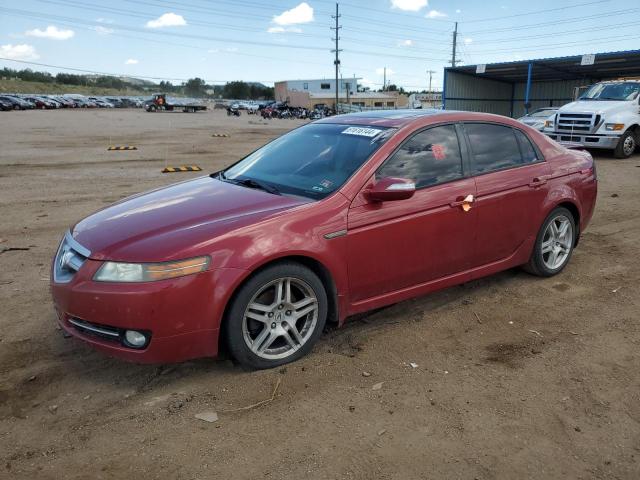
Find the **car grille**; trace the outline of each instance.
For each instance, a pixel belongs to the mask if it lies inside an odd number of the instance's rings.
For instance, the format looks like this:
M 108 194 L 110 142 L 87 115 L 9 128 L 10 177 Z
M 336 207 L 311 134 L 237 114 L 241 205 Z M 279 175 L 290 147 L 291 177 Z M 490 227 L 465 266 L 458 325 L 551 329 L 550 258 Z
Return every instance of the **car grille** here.
M 68 230 L 61 243 L 54 259 L 53 272 L 54 283 L 67 283 L 71 281 L 76 273 L 82 266 L 91 254 L 91 252 L 76 241 Z
M 563 132 L 582 133 L 593 133 L 600 127 L 601 117 L 600 115 L 596 115 L 589 113 L 559 113 L 557 119 L 557 131 Z

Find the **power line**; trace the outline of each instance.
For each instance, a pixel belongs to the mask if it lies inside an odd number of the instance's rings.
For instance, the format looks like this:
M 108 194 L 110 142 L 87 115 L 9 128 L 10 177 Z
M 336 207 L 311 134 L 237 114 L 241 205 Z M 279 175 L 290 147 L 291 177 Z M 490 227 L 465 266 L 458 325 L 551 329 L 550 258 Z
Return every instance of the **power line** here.
M 501 32 L 523 30 L 551 26 L 588 20 L 621 15 L 628 15 L 640 11 L 640 8 L 635 8 L 633 9 L 624 9 L 606 13 L 606 12 L 588 16 L 568 18 L 561 20 L 523 25 L 513 27 L 495 28 L 472 31 L 467 32 L 467 34 L 475 34 L 473 35 Z M 599 28 L 599 26 L 595 26 L 594 28 Z
M 495 43 L 499 43 L 503 44 L 507 41 L 511 42 L 515 41 L 542 38 L 548 38 L 550 33 L 542 33 L 542 34 L 522 36 L 518 37 L 500 38 L 486 40 L 482 39 L 482 45 Z M 598 30 L 604 30 L 608 28 L 613 28 L 617 29 L 640 25 L 640 22 L 619 23 L 606 25 L 599 25 Z M 568 35 L 572 35 L 576 33 L 592 32 L 594 27 L 588 27 L 575 30 L 564 30 L 553 34 L 554 37 Z
M 227 38 L 184 33 L 164 31 L 160 32 L 147 29 L 126 26 L 119 24 L 113 23 L 108 25 L 110 28 L 152 35 L 168 36 L 201 40 L 240 44 L 247 45 L 265 46 L 286 49 L 325 51 L 325 48 L 317 46 L 294 44 L 282 44 L 270 42 L 264 42 L 239 39 L 230 40 Z M 93 22 L 71 17 L 67 17 L 15 9 L 9 9 L 0 7 L 0 11 L 8 12 L 7 15 L 31 18 L 48 19 L 54 19 L 57 21 L 62 21 L 71 22 L 75 25 L 104 26 L 97 22 Z M 395 58 L 401 58 L 414 60 L 437 61 L 444 61 L 444 59 L 439 59 L 408 55 L 393 54 L 386 54 Z M 362 55 L 379 57 L 384 55 L 379 52 L 375 52 L 358 50 L 349 50 L 350 52 Z
M 606 3 L 610 2 L 610 0 L 598 0 L 585 3 L 571 5 L 548 9 L 539 10 L 516 14 L 501 16 L 492 17 L 488 17 L 480 19 L 466 21 L 462 22 L 466 24 L 471 23 L 476 23 L 500 20 L 509 18 L 513 18 L 525 16 L 529 16 L 538 14 L 551 12 L 565 10 L 573 8 L 581 7 L 599 4 Z
M 39 62 L 27 61 L 0 57 L 0 60 L 28 65 L 44 67 L 89 74 L 118 77 L 132 77 L 132 74 L 116 73 L 112 73 L 88 69 L 82 69 L 74 67 L 63 66 Z M 134 75 L 135 78 L 162 81 L 180 81 L 185 82 L 190 79 L 183 78 L 136 75 Z M 207 84 L 227 83 L 233 80 L 218 80 L 204 79 Z M 274 83 L 278 80 L 252 80 L 261 83 Z M 407 88 L 422 88 L 422 86 L 412 85 L 406 85 Z M 372 85 L 383 85 L 379 83 L 371 82 Z

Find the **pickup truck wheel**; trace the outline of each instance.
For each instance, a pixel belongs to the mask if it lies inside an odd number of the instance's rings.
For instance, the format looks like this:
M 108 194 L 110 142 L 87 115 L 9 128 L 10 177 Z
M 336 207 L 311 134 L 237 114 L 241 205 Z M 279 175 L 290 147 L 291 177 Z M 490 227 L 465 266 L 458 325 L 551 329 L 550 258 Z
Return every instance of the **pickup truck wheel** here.
M 622 136 L 619 141 L 614 151 L 614 156 L 617 158 L 629 158 L 634 152 L 636 148 L 637 144 L 636 138 L 634 134 L 631 130 L 627 130 Z
M 292 262 L 285 262 L 268 267 L 254 275 L 238 290 L 228 310 L 223 329 L 230 352 L 241 365 L 253 369 L 273 368 L 299 359 L 310 351 L 321 334 L 326 322 L 328 307 L 326 291 L 318 276 L 305 266 Z
M 576 237 L 575 219 L 570 211 L 563 207 L 558 207 L 551 212 L 544 221 L 536 239 L 530 261 L 523 267 L 528 273 L 543 277 L 550 277 L 562 271 L 569 261 L 572 255 Z

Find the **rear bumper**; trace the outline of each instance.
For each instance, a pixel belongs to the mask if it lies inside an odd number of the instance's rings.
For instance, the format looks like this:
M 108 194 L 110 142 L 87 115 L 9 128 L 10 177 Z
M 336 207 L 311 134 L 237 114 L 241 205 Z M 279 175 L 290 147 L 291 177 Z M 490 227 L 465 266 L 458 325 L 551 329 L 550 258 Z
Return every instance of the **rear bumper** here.
M 234 269 L 218 269 L 164 281 L 131 284 L 99 282 L 91 280 L 102 262 L 88 260 L 69 283 L 51 282 L 51 291 L 60 326 L 68 333 L 108 355 L 139 363 L 173 363 L 195 358 L 216 356 L 218 352 L 219 331 L 226 304 L 232 292 L 244 276 L 245 271 Z M 142 350 L 127 346 L 120 336 L 99 335 L 77 326 L 83 322 L 100 329 L 122 333 L 126 330 L 136 330 L 150 335 L 150 341 Z
M 569 142 L 578 143 L 588 148 L 615 149 L 621 136 L 594 134 L 590 134 L 562 132 L 542 132 L 552 139 L 561 142 Z

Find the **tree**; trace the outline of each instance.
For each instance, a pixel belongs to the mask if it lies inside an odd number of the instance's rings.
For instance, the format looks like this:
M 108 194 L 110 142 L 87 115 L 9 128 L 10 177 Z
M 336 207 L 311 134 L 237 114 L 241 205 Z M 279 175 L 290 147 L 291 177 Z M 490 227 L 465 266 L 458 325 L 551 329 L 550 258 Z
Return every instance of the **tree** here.
M 250 88 L 248 84 L 242 81 L 233 81 L 227 83 L 224 88 L 223 95 L 225 98 L 234 99 L 245 99 L 249 98 L 250 94 Z
M 196 97 L 201 97 L 205 95 L 206 91 L 206 84 L 204 80 L 200 78 L 196 77 L 197 78 L 189 79 L 184 85 L 184 93 L 189 96 Z

